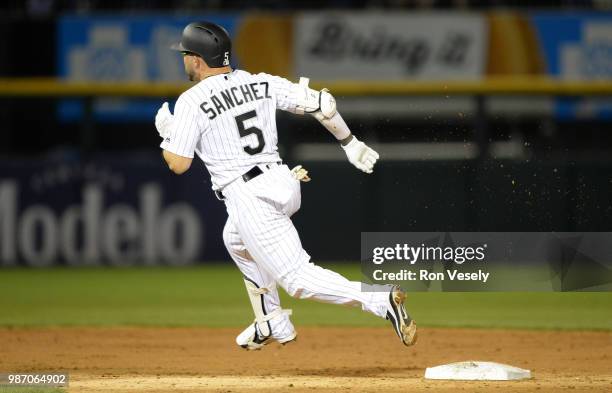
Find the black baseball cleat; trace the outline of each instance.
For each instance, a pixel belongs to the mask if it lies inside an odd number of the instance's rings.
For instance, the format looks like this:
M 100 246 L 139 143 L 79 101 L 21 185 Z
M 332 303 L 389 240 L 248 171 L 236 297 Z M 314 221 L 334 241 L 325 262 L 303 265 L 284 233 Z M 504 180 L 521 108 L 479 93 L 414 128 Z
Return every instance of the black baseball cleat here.
M 417 340 L 417 329 L 415 321 L 413 321 L 406 311 L 404 305 L 406 294 L 399 286 L 393 286 L 389 294 L 389 303 L 387 311 L 386 319 L 391 321 L 392 324 L 396 333 L 404 345 L 409 346 L 414 345 Z

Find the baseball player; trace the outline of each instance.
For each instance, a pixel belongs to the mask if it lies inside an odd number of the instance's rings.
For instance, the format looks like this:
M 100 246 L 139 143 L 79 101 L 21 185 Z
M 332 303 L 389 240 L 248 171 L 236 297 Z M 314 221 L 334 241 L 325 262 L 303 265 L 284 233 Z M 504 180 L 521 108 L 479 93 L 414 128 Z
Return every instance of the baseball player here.
M 272 340 L 284 344 L 296 339 L 296 331 L 289 317 L 291 310 L 282 310 L 277 289 L 277 284 L 293 297 L 330 303 L 357 306 L 370 313 L 390 320 L 402 343 L 408 346 L 416 342 L 416 325 L 404 308 L 405 292 L 396 286 L 378 286 L 371 291 L 362 291 L 361 282 L 353 282 L 334 272 L 315 265 L 302 247 L 298 233 L 290 218 L 301 207 L 300 182 L 309 180 L 306 171 L 299 166 L 291 170 L 283 163 L 278 153 L 275 111 L 279 109 L 301 115 L 312 115 L 338 140 L 350 163 L 363 172 L 370 174 L 379 156 L 376 152 L 352 134 L 337 110 L 334 98 L 326 89 L 319 91 L 308 88 L 308 79 L 301 78 L 298 85 L 280 77 L 263 73 L 255 74 L 231 68 L 231 41 L 225 29 L 211 22 L 198 22 L 186 25 L 180 42 L 171 48 L 182 53 L 186 74 L 195 84 L 178 98 L 172 115 L 166 102 L 162 105 L 155 118 L 155 125 L 163 140 L 161 144 L 165 161 L 174 173 L 181 174 L 189 169 L 195 152 L 204 163 L 210 174 L 215 195 L 226 204 L 228 219 L 223 231 L 223 239 L 229 253 L 244 277 L 244 283 L 256 318 L 236 339 L 237 345 L 250 350 L 259 349 Z M 329 201 L 341 205 L 343 201 Z

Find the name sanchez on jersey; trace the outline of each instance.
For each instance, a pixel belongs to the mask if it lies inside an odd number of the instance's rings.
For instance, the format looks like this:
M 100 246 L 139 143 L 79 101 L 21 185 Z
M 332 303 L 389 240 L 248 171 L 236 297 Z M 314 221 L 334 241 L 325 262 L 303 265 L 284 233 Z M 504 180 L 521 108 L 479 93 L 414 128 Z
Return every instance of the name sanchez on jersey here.
M 210 96 L 210 101 L 204 101 L 200 106 L 201 109 L 208 114 L 208 118 L 212 120 L 218 115 L 220 115 L 225 111 L 245 103 L 268 98 L 272 98 L 269 94 L 269 86 L 268 82 L 255 82 L 257 83 L 244 84 L 239 86 L 235 86 L 221 91 L 219 96 L 214 94 Z

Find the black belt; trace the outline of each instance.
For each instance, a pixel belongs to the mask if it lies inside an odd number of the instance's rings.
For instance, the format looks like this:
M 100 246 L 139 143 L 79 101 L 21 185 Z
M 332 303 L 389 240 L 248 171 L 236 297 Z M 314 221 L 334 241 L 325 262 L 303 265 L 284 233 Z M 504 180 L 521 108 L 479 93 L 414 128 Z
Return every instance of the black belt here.
M 242 178 L 245 183 L 249 181 L 262 174 L 263 172 L 259 166 L 254 166 L 248 171 L 242 175 Z M 226 199 L 225 198 L 221 191 L 217 190 L 215 192 L 216 197 L 220 200 Z M 270 169 L 272 165 L 273 164 L 266 164 L 266 168 Z
M 254 166 L 248 171 L 242 175 L 242 178 L 245 183 L 249 181 L 262 174 L 263 172 L 260 168 L 259 166 Z M 269 164 L 267 167 L 269 168 Z

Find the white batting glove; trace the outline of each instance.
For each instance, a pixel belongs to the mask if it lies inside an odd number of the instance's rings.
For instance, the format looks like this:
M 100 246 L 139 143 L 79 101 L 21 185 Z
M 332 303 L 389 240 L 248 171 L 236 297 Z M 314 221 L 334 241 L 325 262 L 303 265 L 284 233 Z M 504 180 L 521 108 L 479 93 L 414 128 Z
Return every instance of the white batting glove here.
M 291 168 L 291 172 L 295 179 L 304 182 L 308 182 L 312 179 L 308 176 L 308 171 L 300 165 L 298 165 L 292 169 Z
M 158 111 L 155 118 L 155 125 L 158 132 L 161 137 L 165 139 L 167 137 L 171 135 L 174 117 L 170 111 L 168 102 L 164 102 Z
M 342 146 L 348 158 L 349 162 L 362 171 L 369 174 L 373 172 L 373 168 L 379 157 L 378 153 L 359 140 L 354 135 L 352 139 L 347 145 Z

